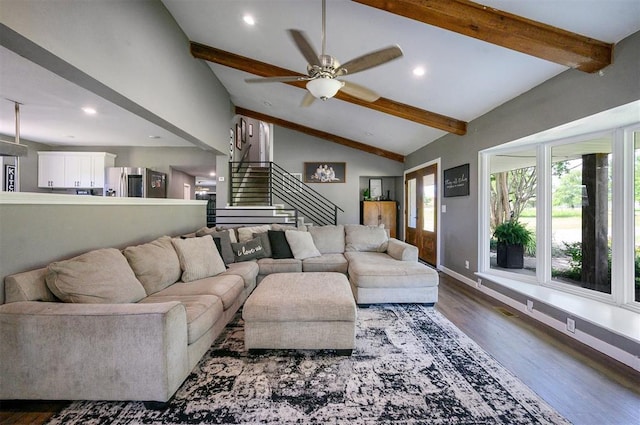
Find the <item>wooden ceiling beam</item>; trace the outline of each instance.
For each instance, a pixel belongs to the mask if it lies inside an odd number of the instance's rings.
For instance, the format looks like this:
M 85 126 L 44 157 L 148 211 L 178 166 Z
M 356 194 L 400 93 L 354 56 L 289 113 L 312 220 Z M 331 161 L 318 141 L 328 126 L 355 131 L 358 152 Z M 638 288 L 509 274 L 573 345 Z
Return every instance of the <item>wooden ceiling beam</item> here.
M 415 122 L 424 125 L 459 135 L 466 135 L 467 123 L 463 121 L 384 98 L 381 98 L 374 102 L 365 102 L 343 93 L 339 91 L 335 98 L 354 104 Z M 307 76 L 290 70 L 228 52 L 195 42 L 190 42 L 191 53 L 195 57 L 263 77 L 286 76 Z M 286 83 L 306 90 L 306 81 L 301 81 Z
M 353 1 L 383 10 L 497 45 L 590 73 L 598 71 L 612 63 L 613 53 L 613 45 L 519 16 L 466 0 L 353 0 Z
M 258 120 L 270 123 L 323 139 L 345 146 L 396 161 L 400 162 L 404 162 L 404 156 L 400 154 L 371 146 L 323 131 L 301 125 L 275 117 L 239 107 L 235 107 L 235 113 L 241 115 Z

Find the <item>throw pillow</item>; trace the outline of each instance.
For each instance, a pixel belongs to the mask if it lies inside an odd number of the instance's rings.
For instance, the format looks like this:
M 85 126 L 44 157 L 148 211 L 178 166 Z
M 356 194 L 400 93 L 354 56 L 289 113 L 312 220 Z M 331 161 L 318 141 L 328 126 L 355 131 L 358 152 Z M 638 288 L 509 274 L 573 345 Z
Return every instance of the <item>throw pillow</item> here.
M 145 289 L 137 279 L 123 254 L 119 250 L 112 248 L 91 251 L 71 259 L 52 263 L 47 267 L 46 284 L 53 294 L 63 302 L 74 303 L 131 303 L 139 301 L 146 296 Z
M 231 244 L 230 233 L 227 231 L 223 231 L 221 232 L 213 232 L 209 234 L 220 247 L 219 251 L 222 257 L 225 264 L 230 264 L 235 261 L 234 252 Z
M 245 242 L 235 243 L 231 243 L 234 250 L 235 260 L 237 262 L 242 262 L 265 257 L 264 250 L 262 246 L 259 238 L 255 238 Z
M 164 236 L 149 243 L 125 248 L 123 253 L 137 278 L 143 286 L 148 295 L 158 292 L 176 282 L 180 279 L 182 273 L 178 256 L 173 246 L 169 236 Z
M 272 257 L 272 251 L 271 246 L 267 232 L 262 232 L 260 233 L 254 233 L 253 236 L 255 238 L 259 238 L 261 243 L 264 250 L 264 258 L 268 258 Z
M 316 248 L 323 254 L 334 253 L 344 253 L 345 249 L 345 236 L 344 225 L 338 225 L 310 226 L 308 231 L 311 235 Z
M 322 256 L 314 244 L 311 233 L 292 230 L 285 231 L 285 236 L 295 259 L 300 259 L 300 260 L 308 258 Z
M 199 237 L 195 238 L 183 239 L 174 238 L 172 241 L 178 255 L 182 272 L 182 282 L 188 282 L 216 275 L 225 271 L 226 267 L 211 237 Z
M 388 236 L 384 227 L 359 225 L 345 225 L 345 251 L 378 252 L 385 252 L 388 245 Z
M 268 230 L 268 236 L 272 251 L 272 258 L 277 259 L 294 258 L 289 245 L 287 241 L 286 236 L 284 231 L 278 231 Z
M 260 226 L 254 226 L 240 227 L 236 229 L 238 234 L 238 242 L 245 242 L 253 239 L 253 233 L 259 233 L 266 232 L 271 229 L 271 225 L 262 225 Z

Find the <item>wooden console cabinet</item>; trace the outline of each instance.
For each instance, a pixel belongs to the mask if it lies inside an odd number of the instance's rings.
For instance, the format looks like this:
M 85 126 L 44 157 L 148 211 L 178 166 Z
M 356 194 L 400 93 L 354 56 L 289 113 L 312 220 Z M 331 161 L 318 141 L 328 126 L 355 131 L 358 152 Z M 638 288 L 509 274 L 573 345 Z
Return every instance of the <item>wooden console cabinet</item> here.
M 361 224 L 370 225 L 377 225 L 384 224 L 384 228 L 389 230 L 389 236 L 395 238 L 397 233 L 397 201 L 362 201 L 361 206 Z

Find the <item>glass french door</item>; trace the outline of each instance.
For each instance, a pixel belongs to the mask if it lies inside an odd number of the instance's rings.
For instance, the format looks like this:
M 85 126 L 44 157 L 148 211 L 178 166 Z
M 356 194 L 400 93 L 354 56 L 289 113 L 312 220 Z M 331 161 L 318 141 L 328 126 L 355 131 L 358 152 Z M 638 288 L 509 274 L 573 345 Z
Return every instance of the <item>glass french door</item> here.
M 405 229 L 406 241 L 418 247 L 420 259 L 436 267 L 437 256 L 437 165 L 433 164 L 424 168 L 414 171 L 406 175 L 405 181 L 406 207 L 406 225 Z

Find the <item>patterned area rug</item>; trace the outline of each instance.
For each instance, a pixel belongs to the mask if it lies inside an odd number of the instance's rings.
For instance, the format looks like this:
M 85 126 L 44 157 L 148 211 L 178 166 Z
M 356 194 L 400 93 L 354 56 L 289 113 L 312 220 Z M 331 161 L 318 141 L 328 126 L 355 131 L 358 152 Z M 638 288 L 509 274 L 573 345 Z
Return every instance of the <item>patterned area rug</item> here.
M 358 310 L 356 348 L 351 357 L 339 356 L 330 351 L 296 351 L 276 350 L 259 355 L 248 354 L 243 348 L 243 325 L 240 314 L 215 343 L 164 410 L 148 410 L 139 402 L 75 402 L 52 419 L 48 424 L 344 424 L 569 424 L 566 420 L 433 308 L 413 305 L 382 305 Z

